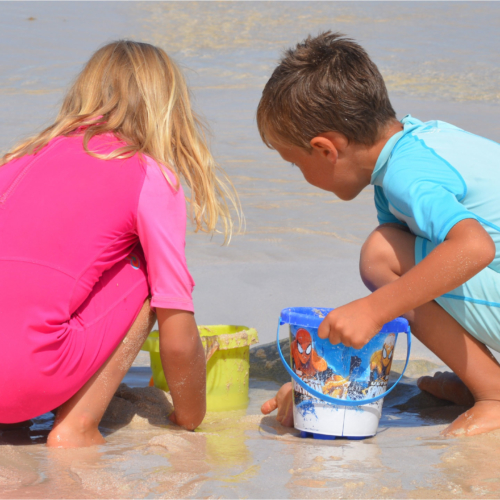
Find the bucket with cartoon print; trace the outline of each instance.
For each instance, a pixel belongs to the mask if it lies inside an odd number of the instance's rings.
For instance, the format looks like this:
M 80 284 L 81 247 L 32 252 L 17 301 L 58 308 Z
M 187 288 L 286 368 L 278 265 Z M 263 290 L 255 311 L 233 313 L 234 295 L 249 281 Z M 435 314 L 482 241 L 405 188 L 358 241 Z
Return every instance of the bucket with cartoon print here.
M 333 346 L 328 339 L 318 338 L 318 327 L 326 316 L 332 309 L 299 307 L 285 309 L 281 312 L 277 336 L 278 349 L 282 362 L 292 378 L 294 427 L 302 432 L 303 437 L 311 436 L 320 439 L 331 439 L 337 437 L 360 439 L 376 435 L 384 398 L 391 391 L 401 379 L 407 367 L 411 348 L 411 335 L 408 323 L 404 318 L 398 318 L 384 325 L 380 332 L 367 344 L 359 350 L 339 344 Z M 400 333 L 407 334 L 407 357 L 403 372 L 388 391 L 387 385 L 397 339 Z M 290 328 L 290 366 L 286 361 L 282 354 L 279 342 L 280 327 L 287 323 Z

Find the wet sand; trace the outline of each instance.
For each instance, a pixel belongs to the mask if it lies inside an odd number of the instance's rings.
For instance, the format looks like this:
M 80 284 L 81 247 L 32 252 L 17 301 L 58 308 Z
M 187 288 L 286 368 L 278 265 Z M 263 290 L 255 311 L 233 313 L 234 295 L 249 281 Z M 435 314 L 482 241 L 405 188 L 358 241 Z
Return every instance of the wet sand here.
M 246 2 L 242 3 L 216 2 L 95 2 L 88 4 L 80 2 L 1 2 L 0 7 L 0 71 L 1 150 L 51 121 L 67 86 L 94 49 L 110 40 L 127 37 L 159 44 L 185 68 L 197 107 L 213 129 L 213 150 L 240 193 L 246 217 L 246 234 L 234 236 L 230 247 L 220 247 L 220 238 L 187 232 L 187 257 L 196 285 L 194 298 L 198 324 L 245 324 L 258 330 L 262 345 L 274 340 L 280 310 L 292 306 L 333 307 L 368 294 L 358 275 L 358 255 L 363 241 L 376 224 L 371 187 L 350 203 L 305 184 L 300 173 L 262 145 L 255 126 L 255 110 L 263 87 L 283 49 L 322 29 L 340 30 L 361 42 L 382 70 L 399 118 L 409 113 L 423 120 L 440 119 L 500 141 L 500 54 L 492 48 L 500 44 L 499 4 L 492 2 Z M 438 433 L 463 410 L 421 394 L 415 386 L 416 376 L 442 367 L 439 359 L 415 341 L 409 376 L 386 401 L 377 436 L 369 440 L 320 442 L 297 438 L 294 432 L 280 427 L 272 417 L 260 417 L 259 405 L 276 392 L 281 375 L 253 371 L 250 387 L 251 401 L 247 412 L 209 415 L 197 433 L 186 433 L 164 422 L 168 406 L 148 389 L 114 402 L 115 416 L 102 425 L 109 445 L 85 450 L 48 450 L 43 446 L 53 418 L 50 414 L 39 417 L 30 431 L 0 432 L 0 498 L 234 498 L 239 497 L 270 498 L 498 498 L 500 485 L 494 459 L 500 444 L 496 435 L 463 439 L 442 439 Z M 149 379 L 147 354 L 142 353 L 124 381 L 131 387 L 146 386 Z M 400 367 L 406 351 L 399 340 L 394 368 Z M 144 418 L 148 406 L 157 410 L 155 418 Z
M 0 433 L 0 498 L 329 498 L 499 498 L 500 484 L 493 458 L 500 444 L 500 434 L 461 439 L 443 439 L 438 433 L 465 408 L 447 404 L 419 391 L 413 378 L 406 378 L 386 400 L 377 436 L 360 441 L 347 440 L 321 441 L 300 438 L 296 430 L 282 427 L 273 416 L 259 416 L 260 403 L 274 394 L 279 385 L 275 381 L 252 378 L 250 382 L 250 403 L 247 410 L 209 414 L 196 433 L 188 432 L 168 423 L 166 418 L 171 407 L 165 393 L 158 389 L 145 387 L 150 375 L 148 367 L 135 366 L 124 381 L 137 389 L 121 386 L 101 424 L 101 430 L 109 443 L 104 446 L 75 450 L 48 449 L 43 445 L 52 420 L 51 414 L 38 418 L 31 430 Z M 409 367 L 413 374 L 431 370 L 426 370 L 416 362 Z

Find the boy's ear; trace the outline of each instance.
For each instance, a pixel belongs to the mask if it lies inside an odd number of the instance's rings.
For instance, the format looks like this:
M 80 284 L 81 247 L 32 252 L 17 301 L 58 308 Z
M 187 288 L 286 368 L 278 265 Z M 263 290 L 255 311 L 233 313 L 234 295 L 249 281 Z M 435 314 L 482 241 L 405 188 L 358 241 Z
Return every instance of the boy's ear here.
M 345 136 L 342 134 L 334 132 L 327 132 L 314 137 L 310 142 L 311 147 L 319 153 L 326 159 L 335 164 L 339 155 L 347 145 L 348 142 Z
M 336 163 L 338 156 L 338 152 L 333 142 L 327 138 L 318 136 L 313 138 L 310 142 L 311 147 L 325 159 L 329 161 L 333 164 Z

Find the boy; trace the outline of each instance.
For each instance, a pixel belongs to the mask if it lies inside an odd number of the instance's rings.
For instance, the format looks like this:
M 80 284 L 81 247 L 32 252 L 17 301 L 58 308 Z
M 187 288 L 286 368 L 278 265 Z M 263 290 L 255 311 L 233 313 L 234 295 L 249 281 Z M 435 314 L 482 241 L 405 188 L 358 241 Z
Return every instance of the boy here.
M 386 322 L 403 315 L 409 320 L 413 334 L 452 369 L 454 373 L 438 373 L 433 377 L 421 377 L 419 387 L 441 398 L 472 407 L 442 432 L 449 436 L 478 434 L 500 428 L 500 367 L 486 346 L 500 352 L 500 145 L 439 121 L 424 123 L 410 116 L 397 121 L 379 70 L 360 46 L 339 34 L 326 32 L 315 38 L 310 37 L 287 52 L 265 87 L 257 112 L 258 127 L 263 141 L 286 161 L 296 164 L 310 184 L 334 193 L 343 200 L 352 200 L 369 184 L 373 184 L 379 224 L 361 248 L 360 270 L 363 281 L 373 294 L 333 310 L 320 325 L 318 336 L 359 349 L 368 342 Z M 273 399 L 264 403 L 262 410 L 266 415 L 278 407 L 278 419 L 285 425 L 293 425 L 291 409 L 291 384 L 285 384 Z

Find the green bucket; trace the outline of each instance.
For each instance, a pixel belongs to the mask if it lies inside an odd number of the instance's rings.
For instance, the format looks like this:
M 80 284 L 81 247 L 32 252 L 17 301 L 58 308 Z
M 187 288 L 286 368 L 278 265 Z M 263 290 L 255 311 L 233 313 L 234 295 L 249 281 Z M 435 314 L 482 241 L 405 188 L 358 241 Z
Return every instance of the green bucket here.
M 256 329 L 235 325 L 217 325 L 213 326 L 199 326 L 198 328 L 207 359 L 207 411 L 226 411 L 244 409 L 248 405 L 249 357 L 249 349 L 252 344 L 258 343 L 258 335 Z M 150 352 L 151 367 L 153 375 L 152 379 L 154 386 L 168 392 L 169 388 L 164 374 L 159 351 L 159 331 L 153 331 L 148 337 L 141 350 Z

